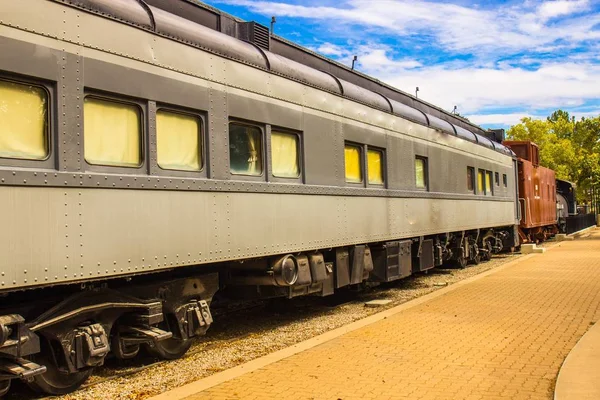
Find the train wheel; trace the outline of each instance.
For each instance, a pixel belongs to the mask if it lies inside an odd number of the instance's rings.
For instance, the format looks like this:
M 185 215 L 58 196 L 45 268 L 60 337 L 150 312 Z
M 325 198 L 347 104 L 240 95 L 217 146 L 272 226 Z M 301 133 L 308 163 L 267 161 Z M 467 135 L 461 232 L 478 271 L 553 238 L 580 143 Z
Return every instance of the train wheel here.
M 160 341 L 156 343 L 149 344 L 145 346 L 148 352 L 156 357 L 167 360 L 174 360 L 180 358 L 188 351 L 193 341 L 189 338 L 182 338 L 172 337 L 172 338 Z M 177 332 L 178 329 L 177 320 L 174 314 L 166 314 L 164 320 L 158 326 L 159 328 L 168 332 Z
M 11 381 L 9 380 L 3 380 L 5 381 L 0 381 L 0 397 L 1 397 L 7 394 L 10 388 L 10 385 Z
M 192 340 L 188 339 L 184 339 L 170 338 L 171 339 L 163 340 L 151 346 L 148 346 L 148 351 L 152 354 L 162 359 L 171 360 L 180 358 L 188 351 L 192 344 Z
M 42 352 L 32 357 L 32 360 L 38 364 L 46 366 L 47 370 L 44 374 L 36 375 L 31 382 L 28 382 L 27 385 L 36 391 L 52 395 L 63 395 L 74 391 L 80 387 L 88 378 L 92 372 L 92 368 L 72 373 L 68 373 L 61 371 L 54 360 L 53 356 L 50 352 L 49 346 L 42 346 Z
M 476 265 L 480 264 L 481 260 L 481 254 L 478 252 L 471 260 L 474 265 Z
M 468 263 L 466 258 L 464 256 L 460 256 L 456 259 L 455 260 L 455 264 L 458 268 L 463 269 L 465 269 L 466 268 Z

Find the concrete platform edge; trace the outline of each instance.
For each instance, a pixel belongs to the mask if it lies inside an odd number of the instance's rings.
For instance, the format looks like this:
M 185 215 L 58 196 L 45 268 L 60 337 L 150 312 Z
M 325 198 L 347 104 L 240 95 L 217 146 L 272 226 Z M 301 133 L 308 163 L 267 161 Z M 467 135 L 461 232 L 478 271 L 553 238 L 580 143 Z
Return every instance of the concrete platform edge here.
M 348 333 L 380 321 L 410 308 L 417 306 L 430 300 L 444 295 L 474 281 L 487 277 L 517 264 L 532 257 L 541 255 L 533 253 L 482 273 L 437 290 L 389 309 L 330 331 L 315 337 L 245 363 L 185 385 L 162 393 L 149 399 L 152 400 L 180 400 L 218 385 L 271 364 L 322 344 Z M 547 246 L 548 250 L 554 247 L 563 245 L 564 241 Z
M 600 371 L 600 323 L 595 323 L 580 339 L 566 357 L 559 371 L 555 387 L 554 400 L 571 400 L 600 399 L 600 383 L 598 380 L 598 371 Z

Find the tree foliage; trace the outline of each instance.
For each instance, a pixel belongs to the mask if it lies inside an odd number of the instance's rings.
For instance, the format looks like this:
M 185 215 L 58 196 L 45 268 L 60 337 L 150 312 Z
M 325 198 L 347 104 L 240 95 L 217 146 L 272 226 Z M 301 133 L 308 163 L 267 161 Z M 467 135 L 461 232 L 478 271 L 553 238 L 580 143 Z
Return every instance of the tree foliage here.
M 526 117 L 522 119 L 520 123 L 511 127 L 507 133 L 508 140 L 530 140 L 537 144 L 540 150 L 540 164 L 556 171 L 557 178 L 570 181 L 576 183 L 578 188 L 578 200 L 583 201 L 588 200 L 587 192 L 592 187 L 600 187 L 600 116 L 593 118 L 582 118 L 577 121 L 565 111 L 557 110 L 545 120 L 537 120 Z

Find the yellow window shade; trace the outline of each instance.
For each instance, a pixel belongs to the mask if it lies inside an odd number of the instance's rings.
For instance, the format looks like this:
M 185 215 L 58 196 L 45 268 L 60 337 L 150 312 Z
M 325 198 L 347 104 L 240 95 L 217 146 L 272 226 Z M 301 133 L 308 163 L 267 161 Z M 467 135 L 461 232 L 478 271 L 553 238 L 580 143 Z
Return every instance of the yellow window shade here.
M 273 175 L 277 177 L 292 178 L 297 178 L 300 173 L 298 152 L 299 144 L 299 139 L 297 135 L 272 131 L 271 136 L 271 147 Z
M 263 170 L 262 145 L 262 132 L 258 127 L 234 123 L 231 123 L 229 128 L 230 169 L 232 174 L 260 176 Z
M 357 146 L 349 145 L 345 145 L 345 176 L 347 182 L 355 183 L 359 183 L 363 181 L 362 175 L 361 160 L 361 149 Z
M 199 171 L 202 167 L 201 138 L 201 120 L 197 117 L 163 110 L 159 110 L 157 113 L 156 125 L 157 123 L 157 161 L 159 166 L 164 169 Z
M 0 157 L 39 160 L 45 159 L 48 155 L 47 120 L 47 94 L 44 89 L 26 84 L 22 84 L 5 81 L 0 81 Z
M 383 156 L 381 151 L 369 149 L 367 153 L 368 171 L 368 183 L 373 184 L 381 185 L 384 183 L 383 164 Z
M 422 189 L 426 189 L 427 187 L 426 174 L 426 163 L 424 159 L 420 158 L 416 158 L 415 161 L 415 167 L 416 187 Z
M 141 120 L 140 111 L 138 106 L 87 97 L 84 103 L 84 148 L 85 158 L 88 163 L 113 166 L 136 167 L 141 164 Z
M 492 172 L 488 171 L 487 173 L 486 171 L 486 194 L 491 196 L 493 193 L 492 194 L 493 187 L 492 182 L 493 184 Z
M 478 172 L 478 193 L 481 194 L 485 194 L 485 184 L 484 171 L 480 170 Z

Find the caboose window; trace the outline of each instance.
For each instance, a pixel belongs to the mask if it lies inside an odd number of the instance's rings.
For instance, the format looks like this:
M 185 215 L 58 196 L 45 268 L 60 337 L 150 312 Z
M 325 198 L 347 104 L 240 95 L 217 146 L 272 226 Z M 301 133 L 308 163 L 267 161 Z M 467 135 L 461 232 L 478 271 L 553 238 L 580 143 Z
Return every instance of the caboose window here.
M 232 174 L 258 176 L 262 175 L 263 168 L 262 143 L 262 131 L 258 127 L 254 126 L 237 123 L 230 123 L 229 128 L 229 143 L 230 169 Z
M 85 160 L 91 164 L 128 167 L 139 167 L 142 161 L 141 148 L 141 112 L 139 106 L 91 97 L 86 97 L 84 103 L 84 148 Z
M 379 150 L 368 149 L 367 154 L 368 181 L 369 184 L 378 185 L 384 185 L 383 160 L 383 152 Z
M 485 178 L 485 171 L 483 170 L 478 170 L 478 193 L 480 194 L 484 194 L 486 193 Z
M 363 182 L 362 171 L 362 148 L 356 145 L 346 144 L 344 149 L 345 159 L 345 173 L 346 181 L 350 183 L 359 183 Z
M 271 146 L 272 168 L 273 176 L 287 178 L 296 178 L 300 176 L 299 153 L 300 153 L 299 136 L 294 134 L 272 131 L 271 134 Z
M 200 171 L 203 164 L 202 156 L 201 121 L 199 117 L 165 110 L 158 110 L 156 114 L 157 158 L 157 162 L 160 167 L 164 169 L 195 171 Z
M 416 187 L 419 189 L 428 189 L 428 173 L 427 158 L 417 156 L 415 160 L 415 175 Z
M 0 80 L 0 157 L 35 160 L 41 160 L 46 159 L 49 153 L 48 142 L 48 94 L 43 88 L 30 85 Z
M 493 195 L 493 188 L 492 184 L 493 180 L 492 173 L 491 171 L 486 171 L 486 195 L 490 195 L 489 196 Z
M 472 167 L 467 167 L 467 187 L 469 192 L 475 193 L 475 177 L 474 168 Z

